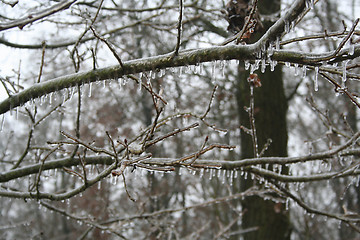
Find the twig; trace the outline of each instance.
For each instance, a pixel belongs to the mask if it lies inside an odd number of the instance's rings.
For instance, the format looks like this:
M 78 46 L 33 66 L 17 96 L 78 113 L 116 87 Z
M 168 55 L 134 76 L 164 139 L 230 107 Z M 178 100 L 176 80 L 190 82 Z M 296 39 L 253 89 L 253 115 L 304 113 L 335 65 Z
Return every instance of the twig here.
M 202 120 L 205 119 L 205 118 L 209 112 L 211 108 L 212 103 L 214 99 L 216 91 L 218 87 L 218 85 L 215 85 L 212 92 L 208 106 L 206 110 L 203 115 L 200 116 L 201 121 Z
M 145 147 L 146 148 L 147 148 L 171 136 L 173 136 L 181 132 L 187 131 L 193 128 L 195 128 L 199 126 L 199 123 L 194 123 L 189 126 L 179 129 L 177 129 L 173 131 L 159 137 L 158 137 L 151 141 L 146 142 Z
M 349 92 L 346 88 L 341 87 L 341 85 L 337 83 L 334 79 L 327 74 L 322 72 L 319 73 L 323 76 L 330 82 L 335 86 L 335 90 L 337 91 L 341 91 L 345 93 L 352 102 L 360 109 L 360 103 L 354 98 L 353 94 Z
M 104 149 L 97 148 L 85 143 L 79 139 L 63 131 L 59 132 L 66 137 L 72 140 L 77 144 L 79 144 L 92 151 L 96 153 L 104 153 L 111 156 L 116 157 L 114 154 Z
M 177 56 L 178 54 L 181 42 L 182 26 L 183 10 L 183 0 L 179 0 L 179 15 L 177 29 L 177 41 L 176 46 L 174 52 L 174 56 Z
M 120 57 L 117 53 L 113 46 L 104 38 L 99 35 L 95 30 L 93 26 L 90 26 L 91 31 L 92 31 L 96 38 L 97 38 L 106 44 L 117 60 L 122 68 L 124 67 L 124 65 Z
M 136 202 L 136 198 L 135 200 L 130 194 L 128 190 L 125 177 L 124 173 L 120 174 L 122 175 L 124 187 L 127 195 L 130 200 L 134 202 Z
M 39 73 L 37 83 L 40 83 L 41 78 L 43 70 L 44 63 L 45 53 L 46 42 L 44 40 L 42 43 L 43 46 L 42 51 L 41 61 Z
M 27 25 L 36 21 L 44 18 L 65 9 L 69 8 L 76 0 L 72 0 L 74 1 L 63 1 L 48 8 L 40 11 L 36 13 L 32 14 L 20 19 L 18 19 L 9 23 L 1 23 L 0 26 L 0 31 L 6 30 L 11 28 L 18 27 L 22 29 Z
M 250 86 L 250 105 L 249 109 L 247 109 L 249 117 L 251 129 L 251 136 L 253 145 L 253 149 L 254 157 L 256 157 L 257 158 L 259 156 L 258 151 L 258 146 L 256 130 L 255 122 L 255 118 L 254 95 L 254 84 L 252 84 L 249 80 Z
M 252 7 L 250 12 L 248 16 L 245 17 L 245 21 L 244 25 L 241 30 L 240 32 L 239 32 L 234 36 L 226 40 L 222 43 L 220 45 L 224 46 L 234 41 L 236 39 L 238 44 L 242 38 L 247 31 L 249 30 L 249 26 L 254 14 L 255 14 L 257 8 L 257 4 L 258 0 L 253 0 L 252 3 Z

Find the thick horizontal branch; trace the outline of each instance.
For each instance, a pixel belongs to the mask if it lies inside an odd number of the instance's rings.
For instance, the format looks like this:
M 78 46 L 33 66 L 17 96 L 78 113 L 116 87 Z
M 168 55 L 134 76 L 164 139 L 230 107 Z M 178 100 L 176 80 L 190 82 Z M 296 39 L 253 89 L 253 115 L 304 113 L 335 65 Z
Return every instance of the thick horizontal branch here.
M 36 84 L 25 90 L 11 96 L 0 103 L 0 115 L 12 109 L 22 105 L 31 100 L 53 92 L 83 84 L 110 79 L 116 79 L 131 74 L 149 71 L 155 71 L 168 68 L 192 65 L 219 60 L 252 60 L 256 59 L 257 52 L 259 48 L 257 44 L 250 45 L 241 45 L 221 46 L 195 50 L 181 52 L 178 56 L 174 57 L 171 53 L 154 57 L 146 58 L 124 62 L 124 67 L 116 66 L 109 67 L 86 72 L 73 74 L 57 78 Z M 323 57 L 327 56 L 329 53 L 316 54 L 282 50 L 274 51 L 272 60 L 296 63 L 307 65 L 319 65 Z M 347 59 L 352 59 L 360 56 L 360 45 L 357 45 L 353 55 L 348 54 L 348 49 L 341 50 L 339 56 L 332 61 Z
M 149 71 L 155 71 L 168 68 L 192 65 L 219 60 L 255 60 L 262 48 L 275 39 L 279 34 L 283 32 L 286 24 L 296 20 L 306 6 L 306 0 L 297 0 L 291 7 L 284 16 L 277 21 L 263 36 L 258 42 L 248 45 L 242 45 L 220 46 L 193 50 L 183 51 L 174 57 L 172 53 L 168 54 L 124 62 L 124 67 L 113 66 L 96 70 L 64 76 L 36 84 L 25 90 L 11 96 L 0 103 L 0 115 L 12 109 L 22 105 L 31 100 L 53 92 L 83 84 L 110 79 L 116 79 L 131 74 Z M 271 60 L 295 63 L 306 65 L 321 65 L 321 62 L 332 52 L 320 53 L 318 54 L 310 53 L 280 50 L 274 50 Z M 346 59 L 353 59 L 360 56 L 360 45 L 357 45 L 353 54 L 349 54 L 349 49 L 344 49 L 337 54 L 337 56 L 330 60 L 333 62 L 340 61 Z
M 342 150 L 346 156 L 350 153 L 345 150 L 349 146 L 359 138 L 360 132 L 358 132 L 346 143 L 332 150 L 299 157 L 268 157 L 247 159 L 235 160 L 204 160 L 198 159 L 190 166 L 197 168 L 215 168 L 231 170 L 242 169 L 247 167 L 265 164 L 293 164 L 311 161 L 327 159 L 337 155 L 342 156 Z M 56 160 L 47 161 L 43 164 L 40 163 L 19 168 L 5 172 L 0 173 L 0 183 L 38 173 L 40 168 L 44 170 L 56 169 L 66 167 L 70 167 L 80 165 L 80 159 L 76 157 L 72 158 L 64 158 Z M 151 159 L 141 161 L 141 164 L 163 166 L 182 166 L 178 159 L 166 158 L 153 158 Z M 87 157 L 82 159 L 85 165 L 96 164 L 110 165 L 114 163 L 115 159 L 108 156 L 93 156 L 91 157 Z M 338 174 L 339 176 L 359 174 L 360 171 L 352 172 L 347 171 L 342 174 L 337 173 L 329 173 L 325 176 L 334 176 Z M 360 149 L 356 149 L 351 152 L 354 156 L 360 154 Z M 277 175 L 273 175 L 277 180 L 281 177 Z M 263 172 L 262 175 L 268 175 L 270 176 L 268 172 Z M 288 181 L 284 176 L 282 181 Z M 314 179 L 322 180 L 320 176 Z M 250 169 L 248 170 L 256 171 L 256 169 Z M 299 177 L 298 181 L 302 181 Z M 323 178 L 328 180 L 328 177 Z M 293 178 L 291 175 L 289 178 Z

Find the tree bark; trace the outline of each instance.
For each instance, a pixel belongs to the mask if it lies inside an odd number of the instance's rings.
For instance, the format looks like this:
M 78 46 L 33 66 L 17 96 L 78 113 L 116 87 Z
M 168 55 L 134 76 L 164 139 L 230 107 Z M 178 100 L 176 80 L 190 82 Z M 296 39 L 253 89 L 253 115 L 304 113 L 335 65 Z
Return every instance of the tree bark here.
M 287 156 L 287 126 L 286 122 L 287 106 L 287 102 L 284 92 L 282 72 L 282 68 L 278 65 L 273 72 L 267 67 L 265 74 L 257 73 L 261 81 L 262 86 L 254 89 L 254 98 L 255 104 L 254 113 L 257 138 L 259 153 L 270 138 L 273 141 L 263 156 Z M 244 235 L 244 240 L 261 239 L 277 239 L 290 239 L 290 225 L 288 212 L 285 209 L 284 204 L 274 202 L 270 200 L 265 200 L 257 196 L 245 198 L 242 203 L 242 207 L 245 212 L 242 219 L 242 227 L 245 229 L 258 226 L 258 230 L 250 232 Z M 249 74 L 243 67 L 239 67 L 238 86 L 237 98 L 240 121 L 242 125 L 250 129 L 249 114 L 244 109 L 244 107 L 249 107 L 250 97 L 249 85 L 247 81 Z M 243 131 L 241 135 L 241 157 L 244 158 L 254 157 L 253 144 L 251 136 Z M 271 1 L 259 1 L 259 7 L 260 13 L 271 14 L 280 10 L 280 0 L 273 0 Z M 253 179 L 242 179 L 241 186 L 241 190 L 245 190 L 257 183 Z M 271 22 L 264 22 L 265 29 L 271 25 Z M 288 171 L 284 167 L 283 172 Z M 260 36 L 254 36 L 255 39 Z M 269 168 L 273 168 L 270 164 Z M 256 34 L 261 35 L 261 32 Z

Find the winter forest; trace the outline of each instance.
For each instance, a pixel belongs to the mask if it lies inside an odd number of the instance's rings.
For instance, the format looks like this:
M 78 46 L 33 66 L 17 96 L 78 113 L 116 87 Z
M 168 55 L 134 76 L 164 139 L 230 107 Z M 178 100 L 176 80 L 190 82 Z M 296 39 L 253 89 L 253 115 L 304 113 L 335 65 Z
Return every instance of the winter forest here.
M 0 7 L 0 239 L 240 239 L 247 240 L 360 239 L 360 81 L 360 2 L 356 0 L 221 0 L 71 0 L 31 1 L 1 0 Z

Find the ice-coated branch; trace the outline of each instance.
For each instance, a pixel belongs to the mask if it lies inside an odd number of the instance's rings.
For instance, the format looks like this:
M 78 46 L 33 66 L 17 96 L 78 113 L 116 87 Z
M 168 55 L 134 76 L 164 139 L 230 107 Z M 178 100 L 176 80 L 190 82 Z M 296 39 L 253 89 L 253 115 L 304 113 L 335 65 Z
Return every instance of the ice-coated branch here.
M 50 15 L 54 14 L 58 12 L 66 9 L 70 7 L 77 0 L 68 1 L 66 0 L 52 6 L 48 8 L 33 14 L 31 14 L 23 18 L 19 19 L 13 21 L 8 23 L 4 23 L 0 24 L 0 31 L 2 31 L 16 27 L 18 27 L 21 29 L 25 26 L 36 21 L 44 18 Z
M 183 66 L 194 65 L 201 63 L 219 60 L 252 60 L 256 59 L 257 49 L 257 44 L 236 46 L 234 45 L 228 46 L 220 46 L 180 52 L 179 55 L 174 57 L 172 53 L 158 56 L 127 61 L 123 63 L 123 67 L 118 65 L 64 76 L 38 83 L 6 99 L 0 103 L 0 114 L 6 113 L 12 109 L 22 105 L 31 100 L 53 92 L 87 83 L 122 77 L 132 74 L 143 72 Z M 279 50 L 274 50 L 272 60 L 294 63 L 305 65 L 319 65 L 331 53 L 308 53 L 295 51 Z M 344 49 L 339 52 L 338 56 L 331 60 L 333 62 L 339 62 L 346 59 L 353 59 L 360 56 L 360 45 L 356 45 L 353 54 L 349 54 L 349 49 Z

